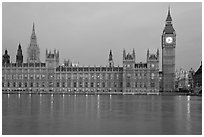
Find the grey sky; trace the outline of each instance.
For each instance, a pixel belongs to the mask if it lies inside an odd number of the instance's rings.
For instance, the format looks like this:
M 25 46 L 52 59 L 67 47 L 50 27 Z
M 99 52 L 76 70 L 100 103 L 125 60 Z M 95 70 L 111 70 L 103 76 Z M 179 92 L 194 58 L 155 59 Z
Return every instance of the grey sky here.
M 146 62 L 146 51 L 149 47 L 150 53 L 155 52 L 159 47 L 160 51 L 161 56 L 161 35 L 164 28 L 168 5 L 170 4 L 171 8 L 171 13 L 173 20 L 173 24 L 177 34 L 176 57 L 176 69 L 182 67 L 188 71 L 191 67 L 196 70 L 199 66 L 202 58 L 202 3 L 136 3 L 3 3 L 2 23 L 2 46 L 2 53 L 7 48 L 13 62 L 15 61 L 18 43 L 22 44 L 24 59 L 26 62 L 27 54 L 27 49 L 30 39 L 32 27 L 32 23 L 35 22 L 37 38 L 41 53 L 41 61 L 45 62 L 45 48 L 52 50 L 57 48 L 60 52 L 60 62 L 62 63 L 64 59 L 70 59 L 75 62 L 79 62 L 82 65 L 90 65 L 103 66 L 107 65 L 109 50 L 112 49 L 114 61 L 115 65 L 122 65 L 122 52 L 124 48 L 128 52 L 132 52 L 133 47 L 136 52 L 136 62 Z

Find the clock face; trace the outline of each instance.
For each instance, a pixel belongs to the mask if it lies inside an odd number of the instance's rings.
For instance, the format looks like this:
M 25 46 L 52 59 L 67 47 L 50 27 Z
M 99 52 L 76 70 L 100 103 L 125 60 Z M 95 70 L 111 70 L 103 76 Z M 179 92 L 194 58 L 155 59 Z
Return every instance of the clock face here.
M 171 37 L 167 37 L 166 39 L 166 43 L 172 43 L 173 42 L 173 38 Z

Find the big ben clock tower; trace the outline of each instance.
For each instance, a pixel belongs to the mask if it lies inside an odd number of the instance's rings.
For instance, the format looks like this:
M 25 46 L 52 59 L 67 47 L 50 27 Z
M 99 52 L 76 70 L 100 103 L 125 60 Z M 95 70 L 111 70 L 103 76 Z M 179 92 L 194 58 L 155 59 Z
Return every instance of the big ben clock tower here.
M 163 31 L 162 38 L 162 74 L 162 84 L 163 92 L 169 92 L 174 91 L 175 87 L 175 55 L 176 37 L 176 33 L 173 27 L 172 23 L 172 19 L 170 13 L 170 7 L 168 10 L 168 15 L 167 15 L 165 27 Z

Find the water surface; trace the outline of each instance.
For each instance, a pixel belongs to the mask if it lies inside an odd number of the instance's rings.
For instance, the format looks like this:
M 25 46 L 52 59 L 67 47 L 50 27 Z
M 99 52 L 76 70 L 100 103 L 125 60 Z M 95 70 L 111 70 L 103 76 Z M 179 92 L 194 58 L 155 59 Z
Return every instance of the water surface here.
M 79 95 L 45 94 L 3 94 L 2 97 L 2 130 L 3 134 L 87 134 L 117 134 L 161 134 L 165 135 L 172 134 L 202 134 L 202 98 L 197 96 L 166 96 L 144 95 L 111 95 L 113 96 L 105 95 Z

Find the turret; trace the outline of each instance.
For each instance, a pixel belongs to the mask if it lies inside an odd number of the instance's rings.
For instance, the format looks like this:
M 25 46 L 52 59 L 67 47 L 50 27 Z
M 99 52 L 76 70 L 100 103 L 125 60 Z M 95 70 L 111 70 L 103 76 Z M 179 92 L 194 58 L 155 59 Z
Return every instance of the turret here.
M 110 50 L 108 62 L 109 62 L 109 67 L 113 67 L 114 65 L 113 60 L 112 51 Z
M 135 63 L 135 51 L 133 47 L 133 57 Z
M 23 56 L 21 46 L 21 44 L 19 43 L 16 57 L 16 63 L 20 64 L 23 63 Z
M 58 66 L 59 66 L 59 51 L 54 50 L 53 54 L 51 51 L 47 51 L 47 48 L 46 50 L 46 64 L 48 68 L 54 68 Z
M 126 54 L 125 48 L 123 51 L 123 60 L 125 60 Z
M 10 55 L 9 57 L 8 52 L 6 48 L 5 53 L 2 58 L 2 63 L 3 65 L 11 63 L 10 62 Z

